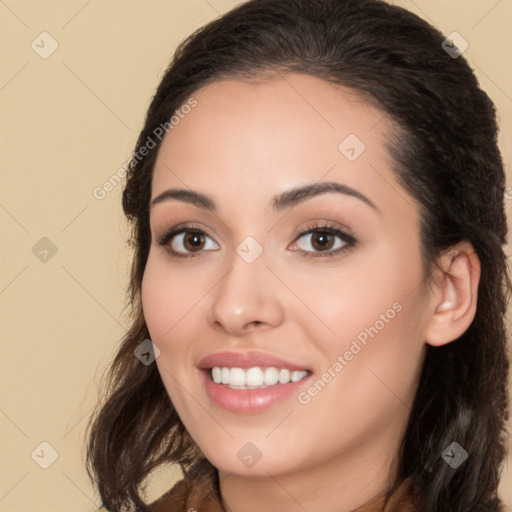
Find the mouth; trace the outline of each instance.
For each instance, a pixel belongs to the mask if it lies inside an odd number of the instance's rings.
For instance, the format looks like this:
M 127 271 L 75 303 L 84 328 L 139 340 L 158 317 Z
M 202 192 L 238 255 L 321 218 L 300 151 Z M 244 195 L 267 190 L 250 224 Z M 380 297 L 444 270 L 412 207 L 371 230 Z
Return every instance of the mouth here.
M 312 377 L 313 371 L 299 363 L 289 361 L 272 354 L 255 351 L 243 352 L 225 351 L 208 355 L 199 361 L 197 366 L 203 376 L 204 391 L 213 404 L 231 412 L 242 413 L 257 413 L 265 409 L 277 406 L 286 402 L 296 396 Z
M 269 367 L 264 367 L 256 366 L 247 368 L 219 366 L 215 366 L 207 369 L 208 375 L 213 382 L 232 389 L 241 390 L 249 390 L 264 389 L 270 387 L 299 382 L 312 374 L 310 370 L 291 370 L 287 368 Z

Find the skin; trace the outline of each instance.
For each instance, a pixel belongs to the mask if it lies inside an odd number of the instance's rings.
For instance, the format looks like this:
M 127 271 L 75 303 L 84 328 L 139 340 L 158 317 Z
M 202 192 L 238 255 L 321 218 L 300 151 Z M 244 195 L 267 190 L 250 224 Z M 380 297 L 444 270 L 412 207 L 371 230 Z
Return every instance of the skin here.
M 387 117 L 354 95 L 307 75 L 287 74 L 256 81 L 221 80 L 196 91 L 197 106 L 167 134 L 159 151 L 152 182 L 152 200 L 168 188 L 184 188 L 206 194 L 218 205 L 215 213 L 175 198 L 153 205 L 149 219 L 153 238 L 142 285 L 143 310 L 152 339 L 161 352 L 156 361 L 166 389 L 188 431 L 208 459 L 219 470 L 222 501 L 227 512 L 261 511 L 350 511 L 388 490 L 396 476 L 396 456 L 416 390 L 427 344 L 441 345 L 459 337 L 474 317 L 479 270 L 478 259 L 465 242 L 443 255 L 431 286 L 425 284 L 419 236 L 419 214 L 414 199 L 398 185 L 385 144 L 393 126 Z M 330 382 L 305 405 L 294 396 L 256 414 L 227 411 L 208 399 L 197 364 L 202 357 L 222 350 L 266 352 L 311 369 L 316 382 L 351 346 L 352 341 L 398 302 L 400 309 Z M 322 194 L 279 212 L 272 210 L 271 199 L 294 187 L 329 181 L 351 187 L 369 199 L 376 208 L 355 197 L 334 192 Z M 310 234 L 298 237 L 298 231 L 317 225 L 332 225 L 352 234 L 357 244 L 333 256 L 325 256 Z M 179 236 L 163 248 L 156 239 L 182 222 L 204 230 L 203 244 L 190 258 L 173 258 L 169 249 L 194 251 L 194 247 L 181 245 Z M 350 162 L 337 147 L 350 134 L 355 134 L 367 147 L 356 160 Z M 254 238 L 264 251 L 253 263 L 246 263 L 235 250 L 248 235 Z M 261 459 L 249 469 L 236 454 L 249 441 L 261 451 Z M 335 236 L 335 248 L 345 243 Z

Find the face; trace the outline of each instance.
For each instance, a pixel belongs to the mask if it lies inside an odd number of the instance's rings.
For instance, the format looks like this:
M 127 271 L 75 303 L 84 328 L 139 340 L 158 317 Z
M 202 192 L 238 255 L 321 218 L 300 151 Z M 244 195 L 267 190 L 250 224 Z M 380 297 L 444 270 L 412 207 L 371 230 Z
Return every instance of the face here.
M 168 393 L 184 425 L 205 455 L 219 470 L 240 475 L 275 475 L 345 463 L 384 464 L 400 439 L 410 411 L 424 356 L 425 305 L 428 300 L 420 251 L 419 214 L 413 198 L 397 184 L 385 143 L 393 127 L 385 116 L 359 98 L 311 76 L 288 74 L 258 82 L 224 80 L 208 85 L 194 94 L 195 103 L 164 138 L 153 173 L 150 219 L 152 241 L 142 286 L 143 310 L 152 341 L 161 351 L 156 363 Z

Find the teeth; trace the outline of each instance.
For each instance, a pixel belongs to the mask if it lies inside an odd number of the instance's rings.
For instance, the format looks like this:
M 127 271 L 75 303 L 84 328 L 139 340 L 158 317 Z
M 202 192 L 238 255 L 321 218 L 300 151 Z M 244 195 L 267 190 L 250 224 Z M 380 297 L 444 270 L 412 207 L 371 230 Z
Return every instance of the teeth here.
M 261 368 L 257 367 L 248 369 L 245 373 L 245 385 L 251 386 L 255 387 L 263 385 L 264 381 L 264 374 Z
M 272 367 L 270 367 L 265 370 L 264 375 L 264 383 L 267 385 L 274 385 L 278 382 L 279 376 L 279 372 L 276 368 Z
M 221 367 L 213 367 L 210 372 L 214 383 L 227 385 L 233 389 L 252 389 L 263 388 L 279 384 L 286 384 L 290 382 L 297 382 L 307 376 L 308 371 L 291 371 L 285 368 L 281 369 L 270 367 L 263 369 L 259 367 L 253 367 L 248 369 Z
M 240 368 L 231 368 L 229 371 L 229 384 L 233 386 L 244 386 L 246 383 L 246 376 L 244 371 Z
M 291 380 L 292 382 L 296 382 L 304 378 L 307 373 L 308 372 L 298 371 L 294 371 L 292 372 L 291 373 Z
M 217 367 L 213 367 L 211 371 L 211 375 L 214 382 L 217 383 L 221 383 L 222 379 L 222 373 L 221 368 Z
M 290 370 L 286 369 L 281 369 L 279 373 L 279 381 L 281 384 L 289 382 L 291 378 L 291 374 Z

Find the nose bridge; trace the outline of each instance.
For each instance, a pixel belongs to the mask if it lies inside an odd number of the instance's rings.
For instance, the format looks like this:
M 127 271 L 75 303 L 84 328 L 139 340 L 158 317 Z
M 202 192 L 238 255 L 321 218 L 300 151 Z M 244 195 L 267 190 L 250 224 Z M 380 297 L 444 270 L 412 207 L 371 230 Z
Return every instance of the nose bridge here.
M 276 326 L 282 321 L 284 312 L 283 306 L 275 292 L 275 288 L 272 284 L 272 275 L 266 265 L 266 258 L 263 252 L 263 248 L 254 240 L 249 237 L 239 244 L 230 261 L 230 268 L 214 291 L 209 314 L 210 321 L 232 333 L 240 331 L 251 325 L 266 324 Z

